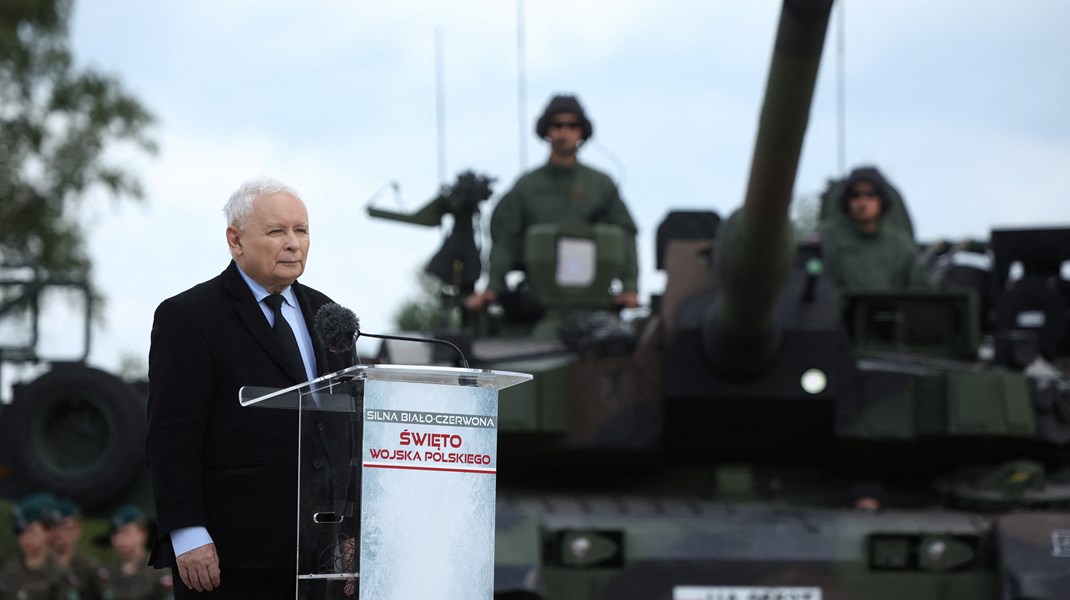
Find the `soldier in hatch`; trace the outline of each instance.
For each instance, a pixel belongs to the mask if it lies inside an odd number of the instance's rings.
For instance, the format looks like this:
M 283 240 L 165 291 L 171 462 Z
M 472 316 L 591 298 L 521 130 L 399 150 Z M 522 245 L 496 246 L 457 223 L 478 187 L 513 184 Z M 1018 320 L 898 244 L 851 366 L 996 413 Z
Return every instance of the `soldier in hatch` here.
M 496 301 L 501 293 L 507 291 L 505 274 L 523 263 L 522 248 L 527 227 L 540 224 L 607 224 L 620 226 L 627 236 L 624 269 L 620 276 L 623 291 L 614 298 L 615 303 L 627 308 L 638 307 L 635 238 L 637 230 L 631 215 L 621 199 L 616 185 L 609 176 L 579 162 L 577 156 L 580 146 L 593 135 L 593 126 L 576 97 L 569 95 L 558 95 L 553 97 L 536 123 L 536 134 L 550 144 L 550 156 L 547 164 L 521 176 L 510 191 L 498 202 L 491 219 L 491 247 L 488 285 L 485 291 L 471 295 L 464 301 L 468 310 L 482 310 L 488 303 Z
M 885 218 L 890 211 L 900 209 L 896 203 L 889 184 L 875 167 L 860 167 L 852 171 L 841 188 L 837 206 L 848 218 L 828 218 L 823 221 L 820 229 L 823 252 L 827 267 L 838 287 L 847 291 L 894 291 L 932 289 L 933 283 L 916 258 L 914 241 L 910 235 L 893 227 L 885 226 Z

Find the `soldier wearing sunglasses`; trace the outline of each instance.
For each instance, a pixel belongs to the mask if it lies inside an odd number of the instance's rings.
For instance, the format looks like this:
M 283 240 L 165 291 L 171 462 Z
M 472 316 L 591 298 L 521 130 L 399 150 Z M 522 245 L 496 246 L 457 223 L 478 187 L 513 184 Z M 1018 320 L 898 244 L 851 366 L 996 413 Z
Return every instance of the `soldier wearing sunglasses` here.
M 638 307 L 635 238 L 637 229 L 631 215 L 621 199 L 616 185 L 609 176 L 578 161 L 578 152 L 583 143 L 593 136 L 593 127 L 576 96 L 558 95 L 552 98 L 537 121 L 535 129 L 536 135 L 550 144 L 550 155 L 546 164 L 521 176 L 510 191 L 504 195 L 495 208 L 491 222 L 492 249 L 490 254 L 489 281 L 486 291 L 471 295 L 464 301 L 468 310 L 480 310 L 507 290 L 505 274 L 522 265 L 522 246 L 526 229 L 537 224 L 605 224 L 621 226 L 628 237 L 625 247 L 625 265 L 620 277 L 622 291 L 612 299 L 622 307 Z
M 851 172 L 842 186 L 836 202 L 841 214 L 824 219 L 821 225 L 821 240 L 826 266 L 839 287 L 848 291 L 891 291 L 927 289 L 933 287 L 932 281 L 917 259 L 914 241 L 909 233 L 888 223 L 886 218 L 892 211 L 903 210 L 892 187 L 875 167 L 858 167 Z

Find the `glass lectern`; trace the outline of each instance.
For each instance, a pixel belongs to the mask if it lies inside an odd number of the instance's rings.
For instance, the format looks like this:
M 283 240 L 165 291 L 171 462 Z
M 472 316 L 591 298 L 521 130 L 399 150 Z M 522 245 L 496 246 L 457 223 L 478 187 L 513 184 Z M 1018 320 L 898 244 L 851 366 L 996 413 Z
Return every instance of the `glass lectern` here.
M 531 379 L 532 375 L 500 371 L 400 365 L 357 365 L 287 389 L 245 387 L 240 390 L 240 403 L 247 408 L 298 410 L 298 515 L 297 597 L 304 600 L 350 597 L 375 600 L 425 598 L 468 600 L 493 597 L 496 452 L 499 390 Z

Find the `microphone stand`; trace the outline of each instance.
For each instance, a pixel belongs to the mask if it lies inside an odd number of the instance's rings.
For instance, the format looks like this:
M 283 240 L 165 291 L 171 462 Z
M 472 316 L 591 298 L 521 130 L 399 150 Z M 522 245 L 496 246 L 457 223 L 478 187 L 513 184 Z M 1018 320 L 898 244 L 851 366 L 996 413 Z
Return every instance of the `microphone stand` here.
M 356 358 L 356 343 L 359 337 L 363 336 L 380 339 L 390 339 L 404 341 L 429 343 L 436 343 L 446 345 L 453 349 L 460 357 L 461 363 L 465 369 L 470 369 L 469 365 L 461 350 L 454 344 L 446 340 L 434 338 L 421 338 L 402 336 L 364 333 L 358 330 L 353 333 L 354 355 Z

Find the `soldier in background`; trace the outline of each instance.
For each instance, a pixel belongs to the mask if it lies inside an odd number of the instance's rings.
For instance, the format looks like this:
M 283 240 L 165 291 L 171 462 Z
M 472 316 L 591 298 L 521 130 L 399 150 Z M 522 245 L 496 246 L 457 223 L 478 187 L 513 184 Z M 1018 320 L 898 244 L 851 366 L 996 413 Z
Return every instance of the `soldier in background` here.
M 912 235 L 885 222 L 891 211 L 904 210 L 896 200 L 890 185 L 875 167 L 860 167 L 852 171 L 841 188 L 836 207 L 844 214 L 823 219 L 820 228 L 821 240 L 825 262 L 837 286 L 843 290 L 855 292 L 872 291 L 877 292 L 932 289 L 934 284 L 917 259 Z
M 170 571 L 160 571 L 147 564 L 147 542 L 149 538 L 148 520 L 142 510 L 135 505 L 127 504 L 118 508 L 109 519 L 111 545 L 117 557 L 116 561 L 99 570 L 96 577 L 103 600 L 171 600 L 173 583 Z
M 51 557 L 50 548 L 49 514 L 55 499 L 44 492 L 25 497 L 12 507 L 13 531 L 17 537 L 20 555 L 10 559 L 0 571 L 0 600 L 66 600 L 61 570 Z
M 523 240 L 528 227 L 541 224 L 607 224 L 620 226 L 626 234 L 624 268 L 620 275 L 622 290 L 614 299 L 615 303 L 628 309 L 639 306 L 637 291 L 637 263 L 635 245 L 636 226 L 620 196 L 616 185 L 608 175 L 579 162 L 577 157 L 579 149 L 593 134 L 593 127 L 576 96 L 558 95 L 553 97 L 536 123 L 536 134 L 550 144 L 550 154 L 547 164 L 522 175 L 495 207 L 490 226 L 492 242 L 489 263 L 489 279 L 486 291 L 469 295 L 464 304 L 469 311 L 482 310 L 507 290 L 505 275 L 508 271 L 523 265 Z
M 100 593 L 95 581 L 100 565 L 96 559 L 79 550 L 78 543 L 83 534 L 80 508 L 69 499 L 56 499 L 50 512 L 51 525 L 50 534 L 50 545 L 54 560 L 65 573 L 67 592 L 65 597 L 71 600 L 100 600 Z

